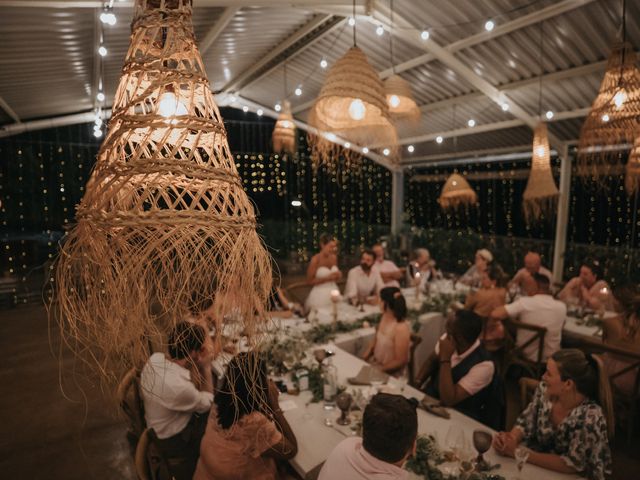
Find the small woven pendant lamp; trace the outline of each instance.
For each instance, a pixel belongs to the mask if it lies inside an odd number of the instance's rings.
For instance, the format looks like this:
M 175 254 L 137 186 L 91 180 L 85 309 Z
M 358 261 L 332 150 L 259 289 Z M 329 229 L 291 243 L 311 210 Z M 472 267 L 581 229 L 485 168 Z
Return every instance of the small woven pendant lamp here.
M 156 338 L 166 338 L 167 332 L 191 313 L 209 311 L 219 330 L 231 310 L 241 329 L 252 339 L 258 323 L 264 321 L 264 308 L 271 283 L 271 261 L 256 231 L 254 208 L 245 193 L 228 145 L 225 127 L 212 95 L 193 32 L 191 0 L 136 0 L 131 40 L 113 105 L 113 115 L 85 194 L 77 208 L 76 223 L 62 241 L 55 269 L 55 296 L 51 316 L 59 321 L 66 343 L 78 351 L 107 380 L 117 380 L 126 369 L 141 367 L 149 355 L 149 344 Z
M 273 150 L 277 153 L 282 153 L 294 155 L 296 151 L 296 129 L 289 101 L 285 100 L 282 105 L 282 109 L 275 124 L 274 130 L 272 136 Z
M 475 205 L 477 202 L 477 195 L 465 178 L 461 174 L 453 173 L 446 181 L 438 201 L 442 209 L 447 210 L 460 208 L 461 207 Z

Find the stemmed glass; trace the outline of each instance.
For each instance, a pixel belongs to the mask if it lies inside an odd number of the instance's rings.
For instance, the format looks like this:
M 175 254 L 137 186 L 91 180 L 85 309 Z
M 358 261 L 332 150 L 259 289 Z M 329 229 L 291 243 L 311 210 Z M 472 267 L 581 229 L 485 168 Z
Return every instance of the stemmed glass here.
M 530 450 L 523 446 L 518 446 L 515 450 L 514 454 L 516 460 L 516 464 L 518 471 L 518 475 L 517 480 L 521 480 L 521 473 L 524 466 L 530 454 Z
M 352 422 L 349 417 L 348 412 L 351 406 L 353 398 L 349 393 L 343 392 L 337 396 L 336 401 L 337 405 L 341 411 L 341 415 L 336 422 L 340 425 L 348 425 Z
M 481 471 L 488 470 L 488 465 L 486 461 L 483 457 L 483 454 L 489 450 L 491 446 L 492 440 L 492 435 L 488 432 L 481 430 L 474 430 L 473 435 L 473 444 L 478 453 L 476 461 L 476 470 Z

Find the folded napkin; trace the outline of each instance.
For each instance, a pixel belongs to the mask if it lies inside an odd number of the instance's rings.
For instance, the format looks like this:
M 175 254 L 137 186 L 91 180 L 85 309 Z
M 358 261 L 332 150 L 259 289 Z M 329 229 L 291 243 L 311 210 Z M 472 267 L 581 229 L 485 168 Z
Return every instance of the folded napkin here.
M 371 382 L 380 382 L 383 384 L 387 382 L 389 375 L 370 365 L 367 365 L 362 367 L 356 377 L 352 377 L 347 379 L 348 382 L 353 385 L 371 385 Z
M 433 403 L 431 398 L 425 397 L 421 401 L 419 406 L 428 412 L 432 414 L 446 419 L 450 419 L 450 414 L 448 410 L 437 403 Z

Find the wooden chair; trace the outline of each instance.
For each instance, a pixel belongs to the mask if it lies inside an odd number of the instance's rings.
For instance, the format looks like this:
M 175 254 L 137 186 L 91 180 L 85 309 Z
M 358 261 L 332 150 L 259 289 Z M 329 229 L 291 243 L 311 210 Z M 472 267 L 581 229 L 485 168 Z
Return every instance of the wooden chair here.
M 598 394 L 599 398 L 607 424 L 608 438 L 612 440 L 615 438 L 615 421 L 614 408 L 611 387 L 611 381 L 607 382 L 602 382 L 600 385 Z M 595 361 L 598 367 L 598 371 L 599 375 L 607 375 L 602 354 L 592 354 L 592 357 Z
M 137 476 L 139 480 L 167 480 L 173 478 L 171 474 L 166 460 L 157 447 L 157 438 L 154 430 L 150 428 L 145 428 L 141 434 L 138 440 L 135 452 L 135 465 Z
M 139 375 L 136 369 L 132 368 L 123 378 L 117 389 L 116 396 L 119 405 L 127 420 L 129 428 L 127 434 L 127 436 L 132 446 L 136 445 L 140 436 L 146 427 L 146 423 L 144 415 L 144 408 L 140 392 L 140 382 Z
M 417 348 L 423 340 L 421 336 L 415 333 L 412 333 L 410 338 L 411 342 L 410 345 L 410 351 L 408 367 L 408 384 L 413 386 L 415 378 L 414 376 L 415 374 L 415 367 L 414 362 L 415 352 Z
M 289 300 L 303 305 L 312 287 L 305 281 L 293 283 L 283 288 L 285 294 Z
M 518 365 L 524 369 L 534 378 L 540 378 L 545 368 L 545 364 L 543 360 L 544 340 L 547 332 L 546 328 L 535 325 L 525 323 L 511 319 L 505 320 L 505 325 L 512 334 L 513 338 L 517 338 L 517 332 L 521 330 L 532 332 L 534 335 L 521 345 L 514 344 L 506 353 L 502 375 L 504 380 L 511 366 Z M 533 361 L 524 355 L 524 349 L 537 341 L 538 343 L 536 361 Z
M 524 411 L 530 402 L 536 389 L 541 381 L 531 378 L 527 377 L 523 377 L 519 379 L 520 395 L 520 412 Z

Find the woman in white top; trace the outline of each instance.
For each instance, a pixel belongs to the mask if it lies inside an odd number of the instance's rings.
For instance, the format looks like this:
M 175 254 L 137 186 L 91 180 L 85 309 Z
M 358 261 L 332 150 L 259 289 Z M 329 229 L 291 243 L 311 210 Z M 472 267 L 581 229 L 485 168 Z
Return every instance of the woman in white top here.
M 397 287 L 385 287 L 380 292 L 380 298 L 382 313 L 382 317 L 376 331 L 376 336 L 363 355 L 363 359 L 377 366 L 382 370 L 391 374 L 402 374 L 409 361 L 409 354 L 411 333 L 409 324 L 406 320 L 407 310 L 405 299 Z
M 607 309 L 612 309 L 612 299 L 610 289 L 603 277 L 603 271 L 602 267 L 598 261 L 588 259 L 581 265 L 579 276 L 572 278 L 558 294 L 558 298 L 568 304 L 576 303 L 585 308 L 589 308 L 594 310 Z
M 307 283 L 313 286 L 305 302 L 305 310 L 308 311 L 322 307 L 331 305 L 331 292 L 338 289 L 336 282 L 342 278 L 342 274 L 338 268 L 337 251 L 337 241 L 331 234 L 322 234 L 320 238 L 320 252 L 313 256 L 307 270 Z

